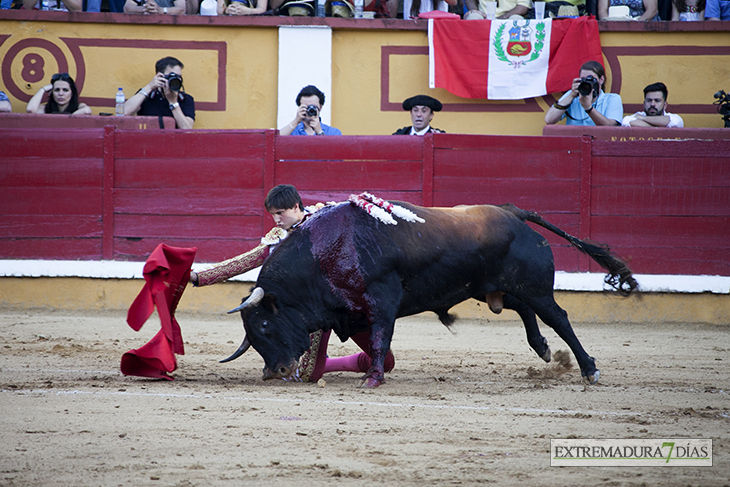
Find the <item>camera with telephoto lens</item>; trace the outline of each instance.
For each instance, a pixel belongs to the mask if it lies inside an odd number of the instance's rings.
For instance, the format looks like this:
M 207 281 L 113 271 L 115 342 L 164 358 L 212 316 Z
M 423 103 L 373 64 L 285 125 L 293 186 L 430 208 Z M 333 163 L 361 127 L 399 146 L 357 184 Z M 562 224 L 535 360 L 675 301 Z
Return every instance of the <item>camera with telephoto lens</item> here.
M 587 77 L 581 78 L 581 82 L 578 87 L 578 91 L 581 96 L 588 96 L 592 91 L 597 98 L 600 90 L 600 84 L 598 80 L 592 75 L 588 75 Z
M 316 117 L 318 114 L 318 110 L 317 106 L 313 105 L 309 105 L 306 109 L 306 114 L 311 117 Z
M 714 94 L 714 98 L 717 100 L 712 104 L 718 105 L 717 111 L 723 117 L 724 123 L 724 128 L 730 128 L 730 94 L 726 94 L 722 89 Z
M 182 86 L 183 80 L 182 76 L 173 72 L 171 72 L 164 76 L 168 83 L 169 89 L 174 92 L 179 92 Z

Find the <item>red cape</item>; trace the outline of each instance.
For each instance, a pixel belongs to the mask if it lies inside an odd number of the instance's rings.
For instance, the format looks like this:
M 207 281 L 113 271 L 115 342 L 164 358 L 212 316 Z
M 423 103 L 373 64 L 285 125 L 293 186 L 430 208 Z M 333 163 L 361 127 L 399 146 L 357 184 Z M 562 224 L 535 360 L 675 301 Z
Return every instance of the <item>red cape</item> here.
M 124 375 L 130 375 L 175 380 L 168 374 L 176 369 L 175 354 L 184 355 L 184 348 L 180 327 L 174 316 L 175 310 L 189 280 L 190 272 L 197 248 L 178 248 L 161 244 L 151 253 L 144 266 L 145 285 L 128 310 L 127 323 L 138 332 L 153 312 L 156 305 L 161 323 L 161 329 L 145 346 L 125 352 L 121 360 L 121 370 Z

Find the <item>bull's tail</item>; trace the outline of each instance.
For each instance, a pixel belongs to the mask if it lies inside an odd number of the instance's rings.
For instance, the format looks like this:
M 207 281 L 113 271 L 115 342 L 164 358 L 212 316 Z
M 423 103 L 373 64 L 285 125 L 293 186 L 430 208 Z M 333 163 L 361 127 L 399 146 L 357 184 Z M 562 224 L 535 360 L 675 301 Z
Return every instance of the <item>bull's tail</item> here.
M 503 209 L 513 214 L 524 222 L 528 221 L 541 226 L 565 239 L 582 252 L 588 255 L 609 273 L 603 280 L 621 294 L 627 296 L 639 286 L 626 263 L 611 253 L 607 245 L 591 243 L 572 236 L 554 225 L 546 221 L 536 213 L 520 209 L 512 204 L 499 205 Z

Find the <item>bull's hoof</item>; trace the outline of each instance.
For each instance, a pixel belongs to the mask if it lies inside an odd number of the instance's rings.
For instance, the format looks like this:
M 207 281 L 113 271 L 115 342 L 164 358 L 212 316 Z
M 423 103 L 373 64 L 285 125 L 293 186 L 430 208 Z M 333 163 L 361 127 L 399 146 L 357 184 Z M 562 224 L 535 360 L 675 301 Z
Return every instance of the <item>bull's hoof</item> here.
M 360 387 L 363 388 L 375 388 L 380 386 L 382 382 L 382 381 L 376 379 L 371 377 L 369 377 L 362 380 Z
M 371 372 L 362 377 L 360 388 L 376 388 L 386 381 L 385 380 L 382 373 L 379 374 Z
M 589 385 L 593 385 L 597 383 L 599 379 L 600 373 L 600 372 L 597 368 L 593 373 L 592 375 L 582 375 L 582 379 L 584 383 L 585 384 Z
M 546 342 L 546 347 L 542 354 L 539 356 L 548 364 L 551 360 L 551 351 L 550 347 L 549 347 Z

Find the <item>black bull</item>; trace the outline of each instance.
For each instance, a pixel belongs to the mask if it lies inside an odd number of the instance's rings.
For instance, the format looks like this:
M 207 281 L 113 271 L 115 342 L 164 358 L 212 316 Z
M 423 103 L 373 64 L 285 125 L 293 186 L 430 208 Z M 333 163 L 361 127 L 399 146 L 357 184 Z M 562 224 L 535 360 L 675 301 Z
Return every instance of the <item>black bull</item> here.
M 309 334 L 318 329 L 332 329 L 343 342 L 358 332 L 370 331 L 372 366 L 363 379 L 373 388 L 384 381 L 384 360 L 391 343 L 396 318 L 433 310 L 447 327 L 455 318 L 447 312 L 451 307 L 470 298 L 488 302 L 495 313 L 504 308 L 515 310 L 523 320 L 529 345 L 546 361 L 550 361 L 550 350 L 537 325 L 536 315 L 562 338 L 571 349 L 587 382 L 595 383 L 600 377 L 593 358 L 587 354 L 572 329 L 566 313 L 554 300 L 554 260 L 548 242 L 524 222 L 533 222 L 557 234 L 594 259 L 608 272 L 606 281 L 623 294 L 629 294 L 637 285 L 626 265 L 608 251 L 607 247 L 592 244 L 569 235 L 534 213 L 522 210 L 510 204 L 497 207 L 488 205 L 447 208 L 425 208 L 401 202 L 392 202 L 416 213 L 425 223 L 398 221 L 397 225 L 383 223 L 352 204 L 347 203 L 324 208 L 308 219 L 278 246 L 262 267 L 254 290 L 242 305 L 230 312 L 241 311 L 246 336 L 242 345 L 228 360 L 236 359 L 251 345 L 265 359 L 264 379 L 289 376 L 296 368 L 297 360 L 310 346 Z

